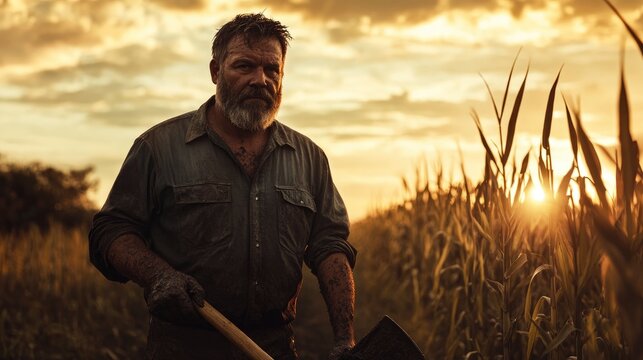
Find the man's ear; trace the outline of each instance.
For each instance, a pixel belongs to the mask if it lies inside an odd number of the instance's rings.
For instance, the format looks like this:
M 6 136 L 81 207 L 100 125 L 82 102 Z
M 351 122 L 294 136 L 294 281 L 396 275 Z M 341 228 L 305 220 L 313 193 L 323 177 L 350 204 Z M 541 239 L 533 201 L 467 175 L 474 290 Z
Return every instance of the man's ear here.
M 217 85 L 219 70 L 219 66 L 218 62 L 214 59 L 212 59 L 209 64 L 209 66 L 212 82 Z

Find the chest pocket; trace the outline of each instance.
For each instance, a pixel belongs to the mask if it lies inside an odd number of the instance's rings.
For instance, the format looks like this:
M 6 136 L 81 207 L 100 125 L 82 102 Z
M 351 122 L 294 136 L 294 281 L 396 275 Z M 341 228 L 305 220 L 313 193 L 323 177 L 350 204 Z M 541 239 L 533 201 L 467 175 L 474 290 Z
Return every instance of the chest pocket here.
M 185 252 L 189 253 L 195 250 L 207 248 L 216 251 L 225 251 L 231 243 L 232 227 L 232 200 L 230 183 L 200 183 L 196 184 L 174 186 L 173 190 L 177 217 L 180 228 L 180 246 Z
M 316 205 L 313 196 L 306 190 L 292 186 L 284 186 L 276 185 L 276 190 L 279 196 L 278 217 L 278 222 L 280 245 L 286 250 L 292 253 L 298 257 L 302 256 L 310 236 L 311 227 L 316 211 Z

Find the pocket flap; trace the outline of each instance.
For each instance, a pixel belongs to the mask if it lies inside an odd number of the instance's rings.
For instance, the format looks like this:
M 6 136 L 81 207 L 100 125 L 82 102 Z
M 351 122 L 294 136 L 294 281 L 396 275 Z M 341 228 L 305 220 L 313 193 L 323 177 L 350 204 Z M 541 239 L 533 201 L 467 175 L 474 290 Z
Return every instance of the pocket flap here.
M 277 190 L 282 196 L 285 201 L 293 205 L 307 208 L 316 213 L 316 207 L 314 199 L 308 191 L 289 186 L 282 186 L 276 185 Z
M 229 202 L 232 202 L 231 195 L 231 184 L 221 183 L 202 183 L 200 184 L 180 185 L 174 187 L 174 196 L 176 204 L 214 203 Z

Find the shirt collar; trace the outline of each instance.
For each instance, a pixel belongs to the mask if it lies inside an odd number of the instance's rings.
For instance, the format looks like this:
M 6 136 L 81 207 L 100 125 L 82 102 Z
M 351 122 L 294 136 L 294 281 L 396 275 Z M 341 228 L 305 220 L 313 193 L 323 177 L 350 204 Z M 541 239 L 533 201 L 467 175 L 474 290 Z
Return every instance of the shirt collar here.
M 189 143 L 199 137 L 206 135 L 207 117 L 207 112 L 209 107 L 214 104 L 215 96 L 213 95 L 195 111 L 193 115 L 185 137 L 185 143 Z M 278 146 L 282 146 L 287 145 L 294 149 L 295 148 L 291 132 L 286 131 L 286 127 L 278 121 L 276 119 L 271 126 L 273 128 L 270 135 Z
M 292 131 L 285 131 L 287 130 L 286 126 L 279 122 L 280 121 L 275 120 L 271 126 L 273 129 L 271 133 L 272 138 L 278 146 L 282 146 L 286 145 L 294 149 L 295 149 L 294 141 L 293 140 Z
M 200 106 L 198 110 L 194 112 L 187 131 L 185 138 L 185 142 L 188 143 L 196 139 L 197 138 L 206 134 L 207 118 L 207 111 L 210 105 L 214 103 L 215 96 L 212 96 L 204 103 Z

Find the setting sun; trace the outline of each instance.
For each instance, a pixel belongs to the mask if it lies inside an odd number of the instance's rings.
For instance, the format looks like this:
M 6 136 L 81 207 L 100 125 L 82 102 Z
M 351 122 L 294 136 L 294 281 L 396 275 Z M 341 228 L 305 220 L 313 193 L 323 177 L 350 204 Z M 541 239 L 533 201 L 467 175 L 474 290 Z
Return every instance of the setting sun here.
M 546 195 L 544 191 L 540 185 L 535 183 L 529 191 L 529 201 L 537 203 L 541 203 L 545 201 Z

